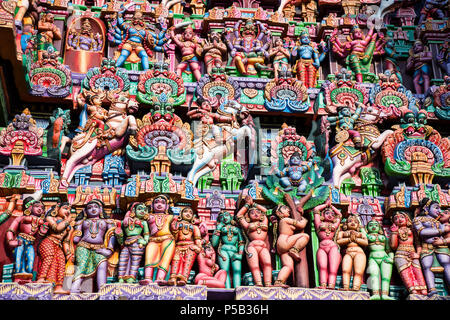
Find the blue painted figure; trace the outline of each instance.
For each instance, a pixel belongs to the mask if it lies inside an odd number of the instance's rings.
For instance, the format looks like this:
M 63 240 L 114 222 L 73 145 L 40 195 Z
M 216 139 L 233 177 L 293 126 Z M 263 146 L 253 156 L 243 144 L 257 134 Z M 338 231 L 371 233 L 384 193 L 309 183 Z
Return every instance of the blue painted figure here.
M 303 179 L 302 175 L 311 168 L 311 164 L 302 164 L 301 156 L 298 152 L 294 152 L 291 156 L 288 163 L 289 165 L 282 170 L 283 171 L 278 171 L 277 176 L 280 177 L 279 184 L 285 189 L 283 190 L 287 192 L 291 191 L 293 186 L 297 187 L 297 195 L 305 191 L 307 186 L 307 183 L 305 179 Z

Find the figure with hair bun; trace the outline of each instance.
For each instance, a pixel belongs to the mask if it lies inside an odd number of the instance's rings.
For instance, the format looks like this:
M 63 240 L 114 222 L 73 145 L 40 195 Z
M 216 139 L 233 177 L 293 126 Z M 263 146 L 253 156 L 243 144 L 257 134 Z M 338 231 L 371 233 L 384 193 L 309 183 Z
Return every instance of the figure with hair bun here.
M 424 275 L 428 289 L 428 295 L 430 296 L 437 293 L 434 272 L 431 270 L 435 257 L 444 269 L 444 280 L 448 287 L 450 284 L 450 255 L 448 243 L 444 236 L 446 234 L 450 231 L 450 224 L 443 224 L 438 220 L 442 213 L 439 203 L 428 198 L 425 198 L 421 200 L 419 207 L 419 215 L 414 218 L 413 223 L 414 229 L 421 241 L 420 250 L 420 259 Z
M 108 263 L 107 259 L 113 254 L 115 241 L 114 230 L 115 226 L 112 220 L 106 218 L 103 209 L 104 205 L 102 201 L 94 199 L 87 203 L 83 211 L 83 218 L 75 226 L 75 235 L 73 242 L 77 245 L 75 253 L 75 263 L 77 267 L 72 282 L 71 293 L 80 293 L 81 285 L 85 279 L 96 276 L 96 285 L 99 290 L 106 283 Z
M 129 210 L 126 214 L 122 222 L 117 223 L 117 227 L 115 229 L 115 235 L 117 240 L 122 247 L 119 258 L 119 262 L 118 279 L 119 283 L 127 282 L 128 283 L 135 283 L 137 280 L 137 275 L 141 260 L 150 237 L 150 233 L 147 221 L 149 216 L 147 206 L 143 203 L 137 202 L 132 204 Z
M 40 258 L 40 262 L 38 272 L 37 282 L 49 282 L 55 284 L 54 293 L 57 294 L 68 294 L 71 292 L 63 290 L 63 284 L 65 272 L 66 260 L 72 258 L 69 248 L 69 236 L 73 219 L 71 215 L 71 207 L 69 203 L 63 202 L 52 207 L 47 213 L 44 219 L 49 229 L 47 237 L 40 243 L 38 251 Z

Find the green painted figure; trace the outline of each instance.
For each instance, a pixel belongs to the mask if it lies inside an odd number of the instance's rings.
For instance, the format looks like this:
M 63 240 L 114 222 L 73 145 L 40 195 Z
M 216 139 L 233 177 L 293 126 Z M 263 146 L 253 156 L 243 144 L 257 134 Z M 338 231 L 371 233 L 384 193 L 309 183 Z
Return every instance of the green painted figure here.
M 242 258 L 244 251 L 245 243 L 243 235 L 239 227 L 237 227 L 233 218 L 229 212 L 224 211 L 219 214 L 217 221 L 217 225 L 212 237 L 211 243 L 217 249 L 218 259 L 218 263 L 221 269 L 227 271 L 226 288 L 232 288 L 232 283 L 235 288 L 241 286 L 241 272 Z M 233 280 L 231 285 L 231 279 Z
M 368 242 L 369 243 L 368 247 L 370 252 L 368 260 L 368 266 L 367 271 L 370 276 L 369 280 L 371 285 L 372 293 L 371 300 L 393 300 L 395 299 L 389 296 L 389 288 L 391 276 L 392 274 L 394 253 L 390 250 L 388 238 L 385 235 L 383 229 L 377 220 L 372 219 L 368 223 L 366 227 Z
M 147 221 L 149 216 L 147 206 L 143 203 L 134 203 L 122 222 L 121 226 L 119 224 L 115 231 L 117 241 L 123 246 L 119 259 L 119 266 L 118 277 L 120 283 L 126 282 L 133 283 L 137 281 L 137 275 L 141 260 L 150 237 L 150 233 Z

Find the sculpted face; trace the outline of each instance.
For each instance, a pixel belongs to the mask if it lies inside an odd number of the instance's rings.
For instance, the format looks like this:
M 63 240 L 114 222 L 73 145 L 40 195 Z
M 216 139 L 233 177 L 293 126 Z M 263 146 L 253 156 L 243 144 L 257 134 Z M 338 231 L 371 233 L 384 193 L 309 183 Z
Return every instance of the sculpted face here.
M 66 205 L 68 204 L 64 205 L 59 208 L 58 215 L 62 217 L 68 217 L 70 214 L 70 205 Z
M 213 248 L 209 245 L 204 248 L 204 253 L 207 258 L 212 258 L 214 256 L 215 252 Z
M 427 115 L 424 113 L 419 113 L 416 117 L 413 112 L 407 112 L 401 120 L 401 124 L 400 126 L 403 130 L 407 138 L 413 138 L 417 139 L 424 138 L 427 132 L 425 126 L 427 122 Z
M 148 209 L 146 205 L 142 203 L 139 204 L 135 206 L 135 211 L 136 217 L 140 218 L 141 219 L 148 213 Z
M 33 203 L 30 209 L 31 214 L 35 216 L 40 216 L 44 213 L 45 209 L 45 207 L 42 203 L 38 201 L 38 202 Z
M 194 33 L 192 29 L 191 28 L 187 28 L 184 32 L 183 35 L 185 41 L 189 41 L 193 39 L 194 37 Z
M 399 213 L 394 216 L 393 221 L 398 227 L 402 227 L 407 225 L 407 219 L 404 214 L 400 213 Z
M 379 223 L 375 220 L 370 220 L 367 225 L 367 229 L 369 233 L 378 233 L 380 229 L 380 227 Z
M 86 211 L 88 218 L 95 218 L 99 217 L 101 212 L 102 212 L 102 207 L 99 203 L 95 202 L 91 202 L 93 203 L 88 203 L 86 207 Z
M 432 203 L 429 209 L 429 215 L 435 218 L 439 216 L 441 212 L 440 205 L 437 203 Z
M 361 29 L 358 28 L 354 29 L 354 30 L 352 34 L 354 39 L 362 39 L 363 37 L 363 35 Z
M 251 209 L 249 212 L 249 217 L 251 221 L 256 221 L 260 220 L 261 216 L 261 214 L 260 210 L 256 209 Z
M 289 161 L 290 165 L 297 165 L 297 166 L 301 164 L 301 157 L 297 154 L 293 154 L 290 159 Z
M 289 217 L 290 215 L 290 211 L 289 207 L 288 207 L 284 205 L 279 208 L 279 216 L 282 217 Z
M 230 224 L 232 219 L 232 218 L 229 212 L 223 212 L 222 215 L 222 220 L 224 224 Z
M 340 114 L 345 117 L 347 117 L 351 116 L 351 113 L 350 108 L 346 107 L 344 107 L 340 110 Z
M 181 214 L 183 219 L 187 221 L 191 221 L 192 220 L 194 216 L 193 211 L 191 208 L 186 208 L 182 210 Z
M 300 39 L 301 43 L 304 44 L 309 44 L 311 41 L 308 34 L 302 34 L 301 38 Z
M 153 204 L 152 204 L 154 212 L 157 213 L 164 213 L 166 212 L 168 208 L 168 204 L 166 200 L 164 198 L 160 197 L 153 199 Z
M 422 43 L 418 41 L 414 43 L 413 48 L 414 53 L 418 53 L 422 51 L 423 51 L 424 48 Z
M 335 215 L 334 211 L 328 208 L 327 208 L 324 213 L 323 216 L 325 221 L 330 222 L 334 221 Z
M 347 220 L 347 228 L 350 230 L 357 230 L 359 226 L 359 223 L 356 217 L 352 216 L 349 216 Z

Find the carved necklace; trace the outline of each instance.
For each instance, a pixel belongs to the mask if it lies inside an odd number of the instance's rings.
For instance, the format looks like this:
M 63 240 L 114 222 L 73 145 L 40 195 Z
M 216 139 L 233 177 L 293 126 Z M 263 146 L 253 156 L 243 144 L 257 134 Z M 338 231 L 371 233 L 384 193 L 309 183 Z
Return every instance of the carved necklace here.
M 34 233 L 37 229 L 39 225 L 39 222 L 40 218 L 34 217 L 32 217 L 31 224 L 31 232 Z
M 93 218 L 95 219 L 90 219 L 89 224 L 89 229 L 91 236 L 92 239 L 94 239 L 96 238 L 98 233 L 99 233 L 100 225 L 99 221 L 100 222 L 98 218 Z M 95 222 L 95 228 L 93 228 L 94 224 L 93 222 Z
M 182 233 L 185 235 L 189 235 L 190 231 L 190 229 L 191 225 L 188 223 L 182 223 L 184 222 L 180 223 L 180 227 L 182 228 Z
M 158 230 L 161 230 L 164 224 L 165 220 L 165 215 L 163 214 L 155 214 L 155 224 Z
M 399 227 L 398 233 L 401 240 L 404 241 L 408 240 L 409 236 L 409 229 L 406 227 L 401 227 L 400 229 Z
M 227 225 L 226 228 L 228 242 L 229 240 L 231 243 L 234 234 L 232 230 L 232 226 L 231 225 Z
M 133 231 L 135 228 L 135 220 L 133 218 L 129 218 L 129 225 L 128 227 L 129 231 Z

